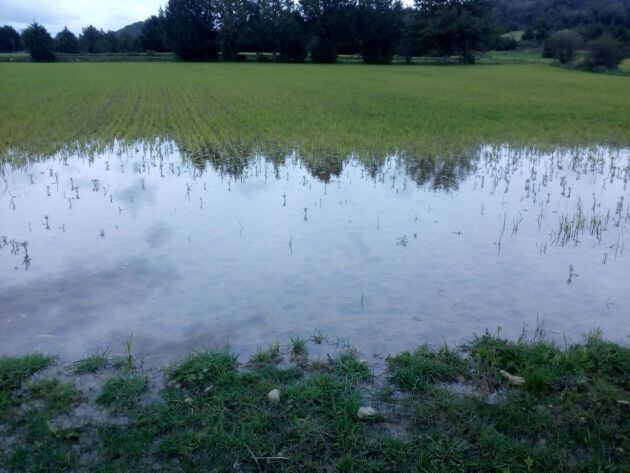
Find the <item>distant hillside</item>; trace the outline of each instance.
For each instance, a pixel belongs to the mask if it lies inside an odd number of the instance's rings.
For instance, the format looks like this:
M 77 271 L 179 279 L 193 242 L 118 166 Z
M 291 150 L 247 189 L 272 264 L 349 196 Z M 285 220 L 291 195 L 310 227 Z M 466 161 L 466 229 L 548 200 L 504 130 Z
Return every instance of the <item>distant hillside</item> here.
M 498 22 L 508 30 L 518 30 L 530 28 L 537 29 L 543 28 L 553 31 L 566 28 L 572 28 L 595 23 L 607 27 L 618 27 L 627 28 L 630 21 L 630 0 L 498 0 L 496 6 L 496 15 Z
M 115 35 L 120 38 L 122 36 L 130 36 L 133 38 L 137 37 L 141 34 L 142 26 L 144 25 L 144 21 L 139 21 L 128 25 L 116 31 L 115 30 Z

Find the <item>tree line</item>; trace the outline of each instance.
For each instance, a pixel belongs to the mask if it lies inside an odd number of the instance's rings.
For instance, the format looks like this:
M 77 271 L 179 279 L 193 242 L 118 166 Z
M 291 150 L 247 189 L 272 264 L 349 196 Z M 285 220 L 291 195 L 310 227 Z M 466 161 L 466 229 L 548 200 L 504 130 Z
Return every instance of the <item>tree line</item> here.
M 0 50 L 15 51 L 21 46 L 30 51 L 36 60 L 52 60 L 54 53 L 152 51 L 173 51 L 183 60 L 243 60 L 242 51 L 256 53 L 261 61 L 271 58 L 281 61 L 302 62 L 309 56 L 315 62 L 329 63 L 336 61 L 339 54 L 360 54 L 366 63 L 388 63 L 396 53 L 409 58 L 415 55 L 457 56 L 469 62 L 474 60 L 473 51 L 489 48 L 497 34 L 492 22 L 492 0 L 417 0 L 413 7 L 405 8 L 399 0 L 252 0 L 169 0 L 165 7 L 144 22 L 139 35 L 134 38 L 123 38 L 112 31 L 101 31 L 92 26 L 85 27 L 78 37 L 66 28 L 52 38 L 42 25 L 34 23 L 24 30 L 21 36 L 7 25 L 0 32 Z
M 545 54 L 564 62 L 575 55 L 566 51 L 582 47 L 589 41 L 598 40 L 597 46 L 608 51 L 616 48 L 616 56 L 626 54 L 630 38 L 630 0 L 415 0 L 413 6 L 406 7 L 398 0 L 170 0 L 159 12 L 142 23 L 138 35 L 100 30 L 91 25 L 84 28 L 78 37 L 66 28 L 52 38 L 42 25 L 34 23 L 19 34 L 9 26 L 0 28 L 0 51 L 14 51 L 24 46 L 35 60 L 54 60 L 54 53 L 109 53 L 139 51 L 174 52 L 182 59 L 192 61 L 217 60 L 235 61 L 244 60 L 243 51 L 255 53 L 259 61 L 303 62 L 309 57 L 313 62 L 332 63 L 341 54 L 360 54 L 365 63 L 388 63 L 396 54 L 410 61 L 413 56 L 457 57 L 464 62 L 475 62 L 475 52 L 491 49 L 510 49 L 516 47 L 516 41 L 500 35 L 517 27 L 524 30 L 523 39 L 536 46 L 545 45 Z

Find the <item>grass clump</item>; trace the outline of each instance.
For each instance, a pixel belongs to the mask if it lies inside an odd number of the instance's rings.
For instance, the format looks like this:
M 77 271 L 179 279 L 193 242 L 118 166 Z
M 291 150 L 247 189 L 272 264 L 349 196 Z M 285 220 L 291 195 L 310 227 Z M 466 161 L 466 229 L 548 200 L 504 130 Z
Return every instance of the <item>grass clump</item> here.
M 256 353 L 251 357 L 250 362 L 253 364 L 263 365 L 266 364 L 277 364 L 281 362 L 282 358 L 280 349 L 280 345 L 278 341 L 276 341 L 269 346 L 266 350 L 258 349 Z
M 403 389 L 422 390 L 435 383 L 453 381 L 459 376 L 467 374 L 467 366 L 465 361 L 454 351 L 445 346 L 438 351 L 432 351 L 428 345 L 422 345 L 413 352 L 405 352 L 392 357 L 388 357 L 387 361 L 392 381 Z
M 135 407 L 143 394 L 148 391 L 148 378 L 144 375 L 140 375 L 132 373 L 126 373 L 109 378 L 104 384 L 101 392 L 96 401 L 99 404 L 116 409 L 131 409 Z
M 0 358 L 0 391 L 18 389 L 23 381 L 35 373 L 51 365 L 54 361 L 55 357 L 38 354 L 33 354 L 20 357 L 4 357 Z
M 355 350 L 350 348 L 342 351 L 336 359 L 332 360 L 332 367 L 335 374 L 346 379 L 348 379 L 354 382 L 367 381 L 372 378 L 372 374 L 366 362 L 359 359 L 358 352 Z
M 19 357 L 0 357 L 0 414 L 4 413 L 9 407 L 19 402 L 19 396 L 16 392 L 21 387 L 23 382 L 35 373 L 49 366 L 55 361 L 55 357 L 38 354 L 38 353 Z
M 308 356 L 308 350 L 306 345 L 307 341 L 300 337 L 290 338 L 290 353 L 292 358 L 297 359 L 303 358 Z
M 216 352 L 204 351 L 196 352 L 188 356 L 178 365 L 168 370 L 169 376 L 172 381 L 190 389 L 202 389 L 213 383 L 223 382 L 225 383 L 230 382 L 235 375 L 237 364 L 237 357 L 233 354 L 226 350 Z
M 109 350 L 103 350 L 95 353 L 85 358 L 81 359 L 74 363 L 74 373 L 79 374 L 95 373 L 98 371 L 107 367 L 110 361 Z

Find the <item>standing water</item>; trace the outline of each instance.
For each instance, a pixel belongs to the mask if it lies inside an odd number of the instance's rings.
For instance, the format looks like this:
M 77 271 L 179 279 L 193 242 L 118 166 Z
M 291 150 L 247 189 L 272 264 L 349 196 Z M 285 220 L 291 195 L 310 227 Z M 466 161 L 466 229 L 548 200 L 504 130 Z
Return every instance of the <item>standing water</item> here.
M 301 159 L 293 153 L 278 161 L 259 156 L 229 161 L 184 158 L 173 144 L 139 149 L 118 148 L 94 158 L 58 156 L 22 166 L 3 165 L 0 174 L 0 355 L 40 350 L 78 358 L 106 346 L 118 348 L 132 331 L 136 351 L 167 360 L 195 348 L 229 345 L 244 356 L 273 341 L 316 332 L 346 338 L 366 354 L 383 354 L 411 348 L 421 343 L 455 342 L 490 328 L 512 337 L 543 322 L 547 332 L 571 340 L 598 326 L 612 340 L 627 342 L 630 331 L 630 263 L 627 252 L 630 215 L 630 150 L 591 149 L 544 154 L 508 149 L 481 149 L 472 155 L 446 161 L 391 156 L 377 161 Z

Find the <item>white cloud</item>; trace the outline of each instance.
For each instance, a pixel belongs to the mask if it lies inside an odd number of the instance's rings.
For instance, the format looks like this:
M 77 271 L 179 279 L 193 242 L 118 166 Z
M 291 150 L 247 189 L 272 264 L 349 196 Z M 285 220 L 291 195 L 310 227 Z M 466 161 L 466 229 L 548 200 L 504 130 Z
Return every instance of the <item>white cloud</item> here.
M 0 25 L 9 24 L 19 30 L 23 29 L 34 20 L 43 24 L 53 36 L 65 26 L 77 34 L 81 32 L 81 28 L 90 24 L 105 30 L 111 29 L 116 30 L 128 24 L 145 19 L 150 16 L 157 13 L 160 6 L 164 4 L 167 0 L 25 0 L 0 0 Z

